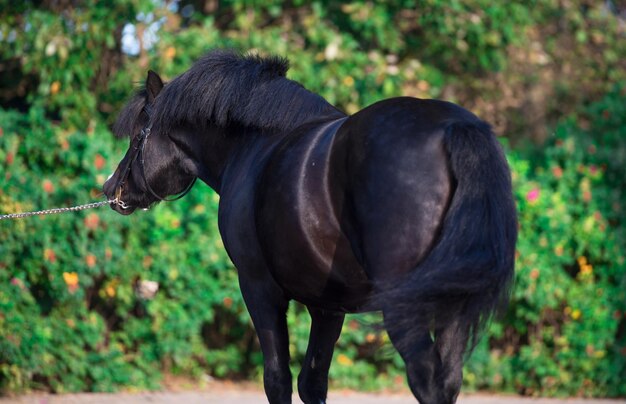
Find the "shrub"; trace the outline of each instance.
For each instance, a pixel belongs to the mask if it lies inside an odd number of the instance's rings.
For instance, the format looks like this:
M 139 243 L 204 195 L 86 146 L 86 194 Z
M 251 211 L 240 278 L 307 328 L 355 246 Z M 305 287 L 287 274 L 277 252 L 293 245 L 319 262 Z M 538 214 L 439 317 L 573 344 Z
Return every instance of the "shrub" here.
M 399 94 L 460 100 L 501 127 L 521 127 L 525 139 L 535 137 L 537 111 L 549 117 L 576 110 L 555 125 L 554 134 L 542 148 L 508 150 L 521 217 L 516 286 L 509 312 L 488 330 L 466 367 L 465 388 L 515 391 L 535 395 L 625 395 L 626 363 L 624 188 L 626 108 L 624 87 L 618 87 L 593 104 L 614 82 L 625 79 L 623 28 L 602 3 L 538 1 L 497 4 L 481 0 L 447 1 L 391 2 L 266 2 L 253 8 L 247 1 L 192 2 L 205 8 L 188 15 L 150 0 L 87 1 L 83 7 L 70 2 L 0 2 L 0 205 L 2 213 L 84 203 L 100 197 L 99 188 L 126 148 L 125 141 L 114 141 L 107 127 L 136 82 L 142 81 L 149 66 L 170 80 L 208 49 L 227 46 L 289 56 L 294 66 L 288 75 L 350 113 L 380 99 Z M 106 209 L 0 223 L 0 392 L 11 393 L 33 388 L 57 391 L 111 391 L 121 387 L 158 388 L 163 372 L 196 376 L 206 373 L 222 378 L 261 378 L 261 354 L 237 285 L 237 276 L 220 243 L 215 220 L 218 196 L 201 183 L 183 200 L 124 218 Z M 367 389 L 404 385 L 403 364 L 378 325 L 379 315 L 348 315 L 330 373 L 333 385 Z M 303 357 L 310 323 L 304 307 L 294 304 L 288 315 L 294 371 Z M 139 30 L 158 30 L 159 41 L 132 54 L 122 52 L 122 35 L 127 22 Z
M 520 215 L 516 284 L 510 309 L 502 323 L 495 324 L 468 366 L 466 382 L 476 388 L 506 389 L 533 395 L 626 395 L 623 382 L 626 375 L 626 256 L 626 236 L 624 228 L 626 127 L 625 89 L 616 87 L 603 100 L 561 123 L 541 154 L 529 160 L 516 153 L 509 154 Z
M 5 392 L 40 387 L 58 391 L 109 391 L 128 384 L 138 388 L 157 388 L 161 371 L 197 375 L 205 372 L 221 377 L 259 377 L 261 358 L 238 289 L 236 275 L 223 250 L 215 222 L 218 196 L 201 184 L 184 200 L 125 218 L 105 209 L 1 223 L 0 235 L 0 385 Z M 623 90 L 618 89 L 583 113 L 560 124 L 544 154 L 531 160 L 517 153 L 509 152 L 520 214 L 517 276 L 512 305 L 504 320 L 493 325 L 466 368 L 467 387 L 512 390 L 527 394 L 624 395 L 623 381 L 626 358 L 624 327 L 626 313 L 623 216 L 624 196 L 624 116 Z M 68 131 L 47 121 L 40 110 L 34 109 L 27 115 L 1 111 L 0 161 L 5 165 L 0 201 L 7 212 L 84 202 L 87 194 L 96 199 L 101 184 L 123 150 L 100 123 L 85 132 Z M 384 333 L 373 326 L 378 316 L 348 316 L 331 373 L 335 386 L 375 388 L 398 385 L 403 366 Z M 293 357 L 301 360 L 305 351 L 309 323 L 306 312 L 298 305 L 290 311 Z M 154 297 L 140 294 L 140 284 L 154 281 L 160 286 Z M 590 133 L 602 134 L 594 140 Z

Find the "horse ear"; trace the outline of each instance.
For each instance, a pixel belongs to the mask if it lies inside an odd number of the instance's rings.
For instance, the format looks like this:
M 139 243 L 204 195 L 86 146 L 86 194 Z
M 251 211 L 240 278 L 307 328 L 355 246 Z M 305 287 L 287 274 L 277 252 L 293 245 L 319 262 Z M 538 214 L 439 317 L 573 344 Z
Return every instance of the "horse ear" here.
M 159 75 L 155 72 L 149 69 L 148 73 L 145 86 L 147 93 L 147 99 L 148 103 L 152 103 L 161 90 L 164 86 L 163 82 Z

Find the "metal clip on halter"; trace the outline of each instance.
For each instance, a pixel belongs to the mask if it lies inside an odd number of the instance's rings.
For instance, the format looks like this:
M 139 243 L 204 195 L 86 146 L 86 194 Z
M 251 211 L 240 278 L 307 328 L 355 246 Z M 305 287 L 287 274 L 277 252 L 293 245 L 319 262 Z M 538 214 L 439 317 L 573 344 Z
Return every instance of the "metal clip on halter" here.
M 121 198 L 122 186 L 120 186 L 122 185 L 118 186 L 116 190 L 115 199 L 111 200 L 110 202 L 120 207 L 125 210 L 129 208 L 130 206 L 125 203 Z

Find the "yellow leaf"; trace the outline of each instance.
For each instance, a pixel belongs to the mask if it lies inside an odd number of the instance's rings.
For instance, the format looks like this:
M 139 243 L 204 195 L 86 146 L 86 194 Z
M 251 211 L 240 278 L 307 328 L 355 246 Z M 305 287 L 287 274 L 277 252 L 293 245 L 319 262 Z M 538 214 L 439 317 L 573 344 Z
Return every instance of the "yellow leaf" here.
M 353 361 L 347 356 L 344 354 L 340 354 L 337 359 L 338 363 L 343 366 L 351 366 L 353 365 Z
M 75 272 L 63 272 L 63 278 L 66 284 L 71 287 L 71 286 L 75 286 L 77 285 L 79 280 L 78 278 L 78 274 Z
M 54 81 L 50 86 L 50 93 L 53 95 L 57 94 L 59 91 L 61 86 L 59 81 Z

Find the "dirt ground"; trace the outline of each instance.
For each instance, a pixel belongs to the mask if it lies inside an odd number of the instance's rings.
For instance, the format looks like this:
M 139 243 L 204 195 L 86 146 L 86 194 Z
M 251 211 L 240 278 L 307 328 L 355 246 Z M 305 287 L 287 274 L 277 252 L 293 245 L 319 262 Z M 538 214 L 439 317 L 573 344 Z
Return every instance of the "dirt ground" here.
M 178 392 L 103 394 L 38 395 L 33 395 L 8 399 L 0 399 L 0 403 L 33 404 L 101 404 L 133 403 L 142 404 L 175 404 L 179 403 L 188 404 L 250 404 L 267 402 L 262 392 L 236 391 L 223 391 L 215 393 L 205 392 Z M 544 399 L 522 398 L 514 396 L 504 396 L 482 395 L 464 395 L 459 398 L 458 404 L 609 404 L 626 403 L 626 400 L 598 400 L 576 399 Z M 365 394 L 350 392 L 330 392 L 328 400 L 329 404 L 373 404 L 377 403 L 396 404 L 416 404 L 415 399 L 408 395 L 390 394 L 381 395 L 377 394 Z M 294 403 L 302 403 L 294 396 Z
M 0 398 L 0 404 L 118 404 L 179 404 L 250 404 L 267 402 L 263 391 L 256 385 L 211 382 L 195 391 L 185 390 L 179 388 L 174 391 L 103 394 L 90 393 L 57 395 L 43 394 L 31 394 L 23 396 L 7 398 Z M 477 394 L 464 394 L 458 399 L 458 404 L 619 404 L 626 404 L 626 400 L 557 399 L 542 399 L 503 395 Z M 416 404 L 415 400 L 408 392 L 400 393 L 372 393 L 368 394 L 349 391 L 330 391 L 328 399 L 329 404 L 374 404 L 378 403 L 393 404 Z M 302 403 L 294 393 L 294 404 Z

